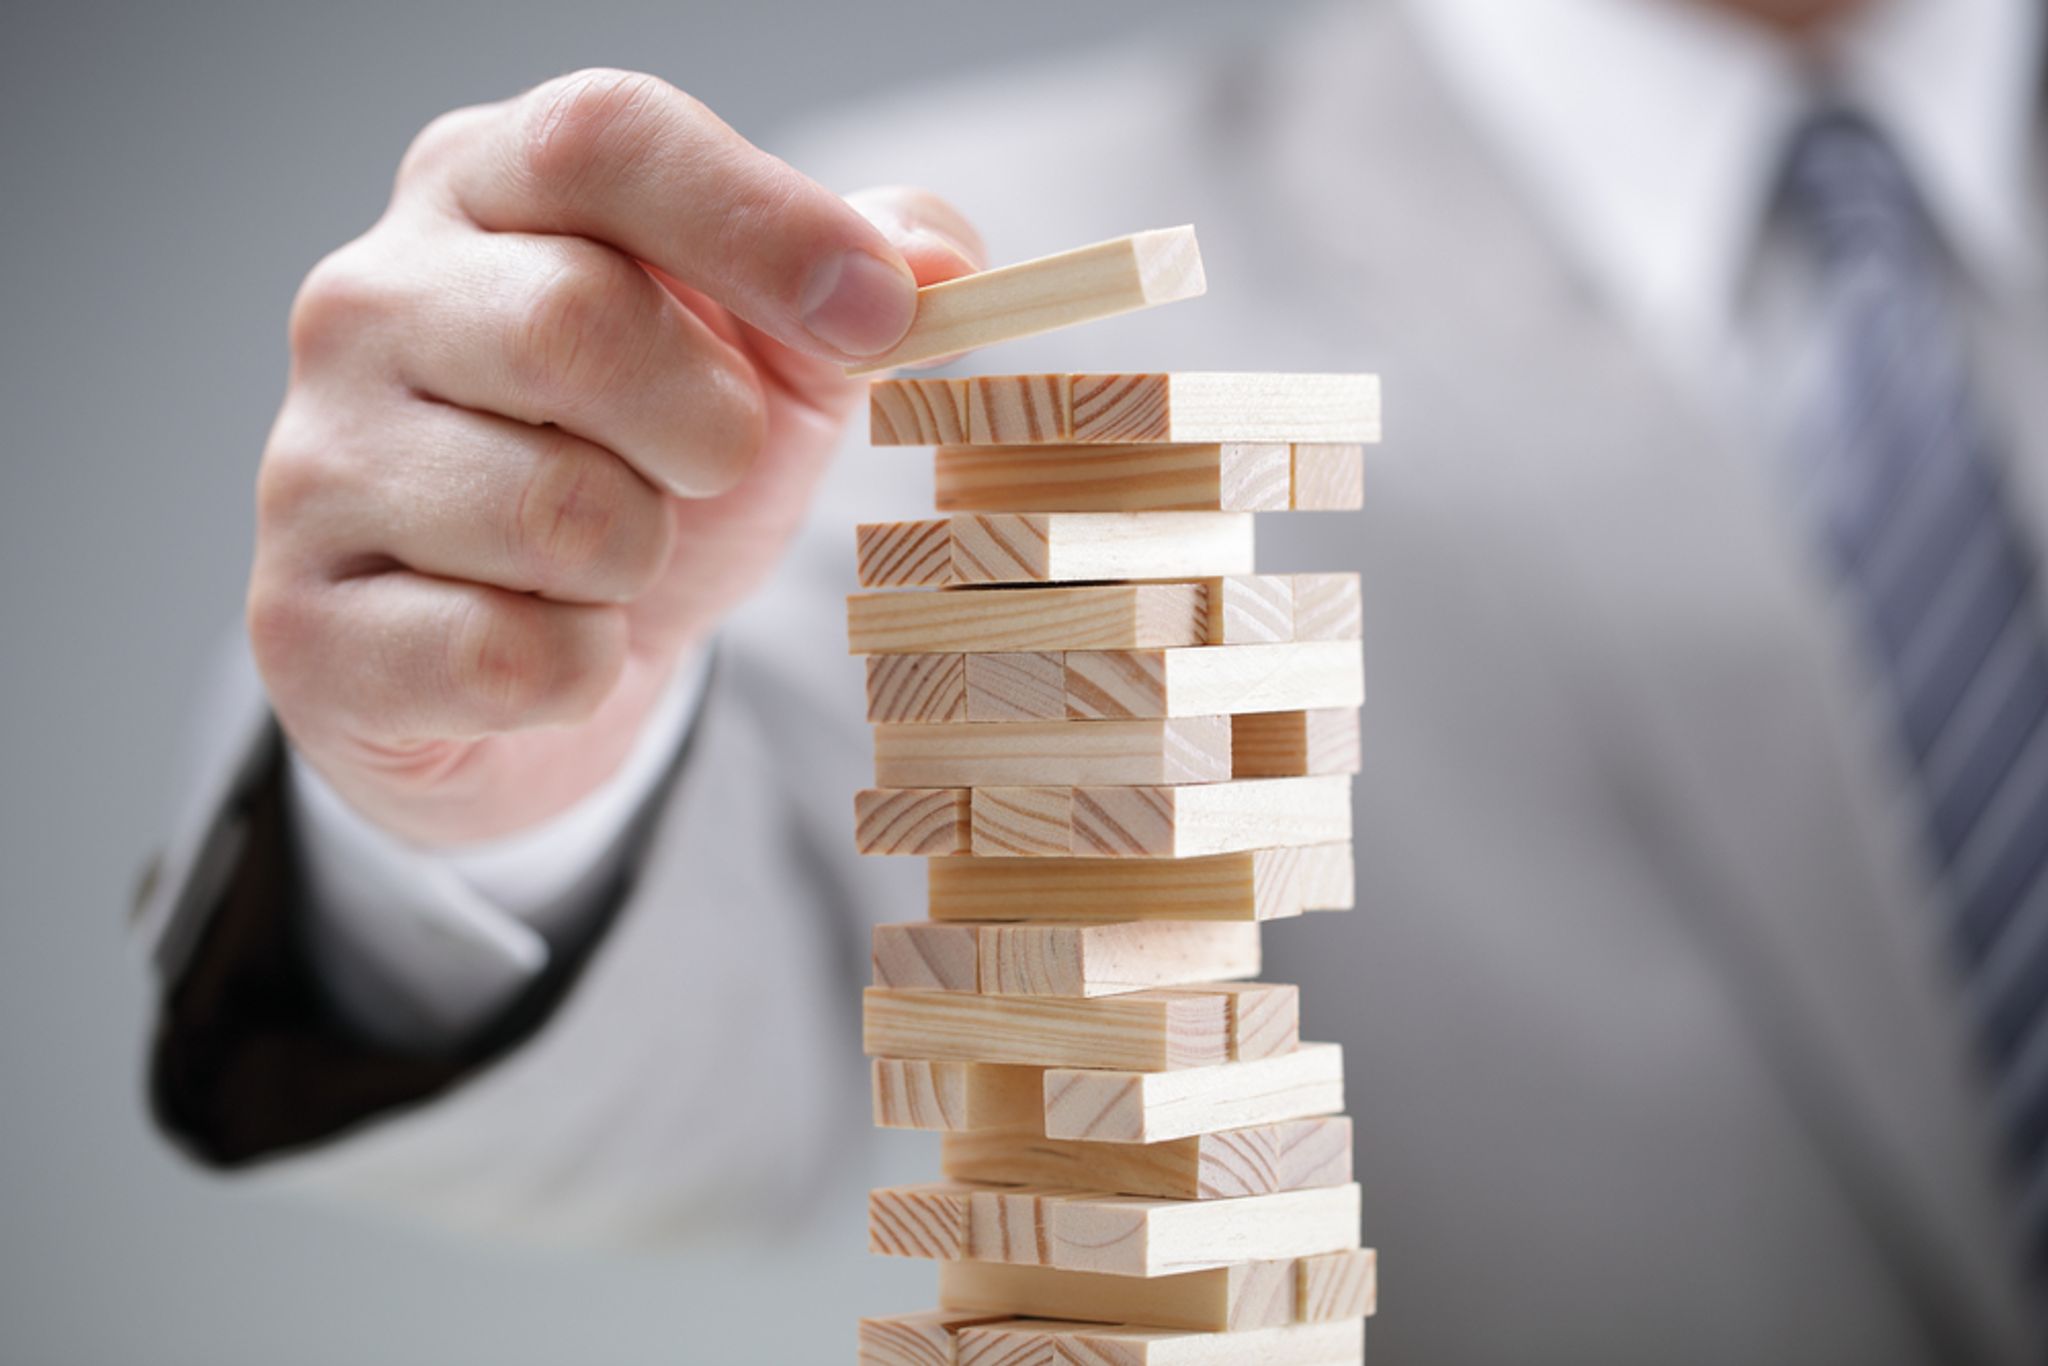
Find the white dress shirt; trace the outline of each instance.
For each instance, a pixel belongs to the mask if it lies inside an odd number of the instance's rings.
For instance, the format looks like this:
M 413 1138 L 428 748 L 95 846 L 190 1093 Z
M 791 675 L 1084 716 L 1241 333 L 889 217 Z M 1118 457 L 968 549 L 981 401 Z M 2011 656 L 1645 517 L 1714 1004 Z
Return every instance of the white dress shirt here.
M 1787 141 L 1805 115 L 1827 99 L 1854 105 L 1898 145 L 1937 224 L 1973 282 L 1988 288 L 2029 268 L 2023 158 L 2040 64 L 2042 13 L 2030 0 L 1880 0 L 1827 38 L 1799 51 L 1762 27 L 1692 0 L 1411 0 L 1409 7 L 1455 94 L 1594 285 L 1701 399 L 1752 414 L 1772 404 L 1758 377 L 1772 373 L 1777 344 L 1741 306 Z M 651 796 L 689 725 L 704 679 L 701 661 L 683 670 L 617 777 L 571 811 L 528 833 L 473 848 L 425 849 L 403 844 L 358 815 L 295 756 L 290 789 L 312 895 L 310 949 L 344 1014 L 371 1036 L 402 1045 L 445 1046 L 487 1023 L 548 965 L 551 948 L 597 911 L 629 822 Z

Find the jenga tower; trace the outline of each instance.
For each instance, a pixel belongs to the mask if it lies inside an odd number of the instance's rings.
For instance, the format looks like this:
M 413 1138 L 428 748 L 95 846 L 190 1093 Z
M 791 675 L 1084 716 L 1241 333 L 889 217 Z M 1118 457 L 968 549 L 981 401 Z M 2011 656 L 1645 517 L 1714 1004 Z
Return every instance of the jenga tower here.
M 943 1181 L 870 1194 L 870 1248 L 938 1262 L 938 1310 L 861 1322 L 859 1360 L 872 1366 L 1361 1362 L 1375 1295 L 1375 1254 L 1363 1248 L 1338 1045 L 1299 1042 L 1296 987 L 1259 982 L 1261 922 L 1352 906 L 1350 789 L 1363 693 L 1358 578 L 1349 574 L 1256 575 L 1253 513 L 1358 507 L 1364 444 L 1378 439 L 1378 384 L 1367 375 L 1045 374 L 877 381 L 870 392 L 876 445 L 935 445 L 938 518 L 860 527 L 860 592 L 848 600 L 851 650 L 866 656 L 868 717 L 876 726 L 875 786 L 855 801 L 861 851 L 928 858 L 928 919 L 877 928 L 864 1026 L 877 1125 L 943 1132 Z

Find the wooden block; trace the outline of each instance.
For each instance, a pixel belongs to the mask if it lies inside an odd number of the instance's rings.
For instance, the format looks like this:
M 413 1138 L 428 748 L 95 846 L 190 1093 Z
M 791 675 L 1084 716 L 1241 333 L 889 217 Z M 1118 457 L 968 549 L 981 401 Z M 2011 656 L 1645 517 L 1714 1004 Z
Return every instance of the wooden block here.
M 1232 776 L 1238 778 L 1349 774 L 1358 772 L 1361 765 L 1359 713 L 1354 706 L 1267 713 L 1234 717 L 1231 730 Z
M 1301 1268 L 1308 1258 L 1237 1263 L 1226 1267 L 1153 1278 L 1136 1278 L 1042 1267 L 966 1261 L 946 1262 L 939 1267 L 939 1299 L 951 1312 L 1110 1323 L 1139 1323 L 1158 1328 L 1224 1331 L 1283 1326 L 1297 1321 L 1296 1298 Z M 1318 1255 L 1317 1260 L 1360 1255 L 1340 1252 Z
M 938 654 L 907 654 L 870 656 L 866 660 L 867 719 L 871 722 L 956 722 L 968 719 L 969 709 L 967 656 L 957 653 Z
M 855 796 L 856 846 L 862 854 L 943 856 L 967 853 L 970 845 L 971 799 L 968 789 L 865 789 Z
M 1043 1068 L 944 1060 L 877 1058 L 871 1062 L 874 1121 L 877 1127 L 947 1132 L 993 1130 L 1041 1130 L 1044 1122 Z
M 1164 1200 L 1086 1192 L 989 1187 L 947 1182 L 870 1192 L 870 1250 L 889 1255 L 1047 1266 L 1128 1276 L 1153 1277 L 1227 1266 L 1236 1262 L 1293 1258 L 1359 1247 L 1359 1189 L 1351 1184 L 1207 1201 Z
M 848 375 L 862 375 L 904 364 L 937 359 L 961 352 L 1200 295 L 1207 287 L 1193 227 L 1182 226 L 1140 232 L 1012 265 L 975 273 L 918 289 L 916 313 L 904 337 L 890 351 L 847 368 Z
M 1068 716 L 1065 694 L 1064 652 L 978 653 L 965 656 L 965 720 L 976 722 L 1055 720 Z
M 978 995 L 868 988 L 864 998 L 864 1051 L 873 1056 L 1148 1071 L 1203 1066 L 1231 1059 L 1233 997 L 1222 988 L 1179 988 L 1086 999 Z
M 1259 921 L 1296 916 L 1306 909 L 1335 909 L 1350 906 L 1351 866 L 1349 844 L 1294 849 L 1274 848 L 1179 860 L 1063 858 L 981 858 L 933 860 L 928 866 L 928 912 L 934 921 L 1070 920 Z
M 934 452 L 935 506 L 942 511 L 1056 512 L 1179 511 L 1253 512 L 1287 510 L 1294 476 L 1291 447 L 1273 443 L 1214 443 L 1201 445 L 979 446 L 945 446 Z
M 1355 573 L 1293 574 L 1294 614 L 1294 638 L 1298 640 L 1359 640 L 1362 633 L 1362 608 L 1359 576 Z
M 1287 576 L 1238 575 L 1209 579 L 1206 586 L 1206 643 L 1212 645 L 1234 645 L 1285 642 L 1295 639 L 1293 598 L 1295 581 Z
M 1350 1118 L 1339 1115 L 1279 1122 L 1150 1144 L 1121 1144 L 1050 1139 L 1023 1132 L 947 1133 L 942 1142 L 942 1171 L 949 1179 L 1033 1186 L 1079 1187 L 1170 1199 L 1217 1199 L 1343 1184 L 1352 1180 L 1352 1131 Z M 1133 1312 L 1129 1318 L 1151 1321 Z
M 934 1310 L 893 1316 L 864 1318 L 858 1322 L 858 1366 L 958 1366 L 956 1335 L 961 1329 L 1006 1319 L 1011 1316 Z
M 1144 651 L 1071 651 L 1064 653 L 1064 694 L 1068 715 L 1087 718 L 1139 717 L 1253 713 L 1360 706 L 1364 697 L 1362 652 L 1354 642 L 1319 641 L 1296 643 L 1235 645 Z
M 1044 1073 L 1044 1132 L 1052 1138 L 1145 1144 L 1279 1121 L 1333 1114 L 1343 1109 L 1342 1052 L 1337 1044 L 1302 1043 L 1295 1051 L 1270 1058 L 1171 1072 L 1124 1072 L 1054 1068 Z
M 1379 440 L 1379 384 L 1371 375 L 1169 373 L 980 375 L 972 381 L 884 380 L 871 384 L 871 440 L 874 445 L 1201 444 L 1357 444 Z
M 973 992 L 979 989 L 979 929 L 973 926 L 917 922 L 874 926 L 872 933 L 871 963 L 874 986 L 904 989 Z
M 1228 780 L 1233 774 L 1232 720 L 1225 715 L 1154 720 L 1035 721 L 952 724 L 882 724 L 875 726 L 875 783 L 885 788 L 1209 783 Z
M 1025 444 L 1067 442 L 1070 428 L 1067 375 L 980 376 L 968 378 L 965 389 L 967 442 L 975 444 Z
M 874 445 L 930 445 L 962 443 L 968 440 L 967 411 L 967 381 L 957 378 L 913 378 L 870 384 L 870 438 Z
M 1375 376 L 1193 373 L 1167 374 L 1074 374 L 1069 378 L 1071 439 L 1078 442 L 1375 442 L 1380 436 L 1379 385 Z
M 1220 991 L 1231 1001 L 1227 1029 L 1230 1056 L 1236 1060 L 1252 1060 L 1297 1052 L 1299 1044 L 1299 988 L 1290 984 L 1255 982 L 1209 984 L 1197 989 L 1204 994 Z
M 1174 786 L 976 787 L 970 795 L 972 852 L 979 856 L 1055 856 L 1185 858 L 1259 849 L 1339 842 L 1350 837 L 1350 782 L 1341 776 L 1247 780 Z M 1060 822 L 1065 813 L 1064 846 Z
M 849 643 L 854 654 L 1029 651 L 1079 649 L 1139 649 L 1203 644 L 1207 632 L 1207 592 L 1202 583 L 1143 583 L 1056 587 L 853 594 L 848 597 Z
M 1308 911 L 1338 911 L 1352 909 L 1355 903 L 1355 869 L 1352 849 L 1349 843 L 1324 845 L 1302 850 L 1298 870 L 1300 894 L 1303 908 Z
M 1152 988 L 1256 976 L 1260 966 L 1260 938 L 1256 923 L 1142 921 L 1087 925 L 1034 924 L 967 926 L 925 924 L 924 928 L 971 930 L 978 948 L 978 990 L 986 994 L 1075 997 L 1107 996 Z
M 1355 510 L 1363 507 L 1363 445 L 1353 444 L 1297 443 L 1292 448 L 1291 473 L 1291 507 L 1297 510 Z
M 948 518 L 863 524 L 857 528 L 858 581 L 868 588 L 1183 578 L 1207 575 L 1249 573 L 1253 560 L 1253 523 L 1250 514 L 1211 512 L 971 513 Z
M 1362 1366 L 1364 1359 L 1364 1321 L 1292 1325 L 1219 1333 L 1121 1325 L 1096 1325 L 1028 1319 L 961 1326 L 956 1337 L 959 1366 L 1181 1366 Z
M 1370 1249 L 1357 1249 L 1302 1258 L 1295 1263 L 1295 1300 L 1297 1317 L 1304 1321 L 1333 1321 L 1369 1317 L 1376 1313 L 1376 1253 Z

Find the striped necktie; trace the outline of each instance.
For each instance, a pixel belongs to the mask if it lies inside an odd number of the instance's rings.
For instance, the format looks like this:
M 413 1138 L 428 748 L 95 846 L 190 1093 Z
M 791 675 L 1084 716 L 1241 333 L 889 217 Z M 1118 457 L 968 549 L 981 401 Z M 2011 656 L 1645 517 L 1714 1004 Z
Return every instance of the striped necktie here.
M 1817 266 L 1824 363 L 1806 405 L 1798 452 L 1809 502 L 1891 703 L 1897 733 L 1925 811 L 1927 842 L 1945 894 L 1937 899 L 1968 1017 L 1976 1030 L 2020 1197 L 2021 1230 L 2037 1268 L 2048 1267 L 2048 633 L 2032 550 L 2011 517 L 1990 427 L 1968 382 L 1966 349 L 1945 292 L 1946 262 L 1902 164 L 1872 125 L 1847 113 L 1828 113 L 1811 120 L 1792 147 L 1784 188 L 1786 208 Z

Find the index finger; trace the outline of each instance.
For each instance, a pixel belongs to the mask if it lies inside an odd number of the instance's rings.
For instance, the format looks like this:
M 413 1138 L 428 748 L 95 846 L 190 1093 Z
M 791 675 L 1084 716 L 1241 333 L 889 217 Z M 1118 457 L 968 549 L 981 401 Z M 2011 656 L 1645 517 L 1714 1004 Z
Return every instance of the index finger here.
M 835 194 L 743 139 L 703 104 L 655 76 L 592 69 L 548 82 L 474 122 L 474 142 L 442 163 L 456 202 L 480 227 L 495 231 L 572 234 L 605 242 L 697 289 L 751 325 L 798 350 L 850 360 L 880 354 L 900 340 L 914 316 L 916 284 L 909 267 L 880 231 Z

